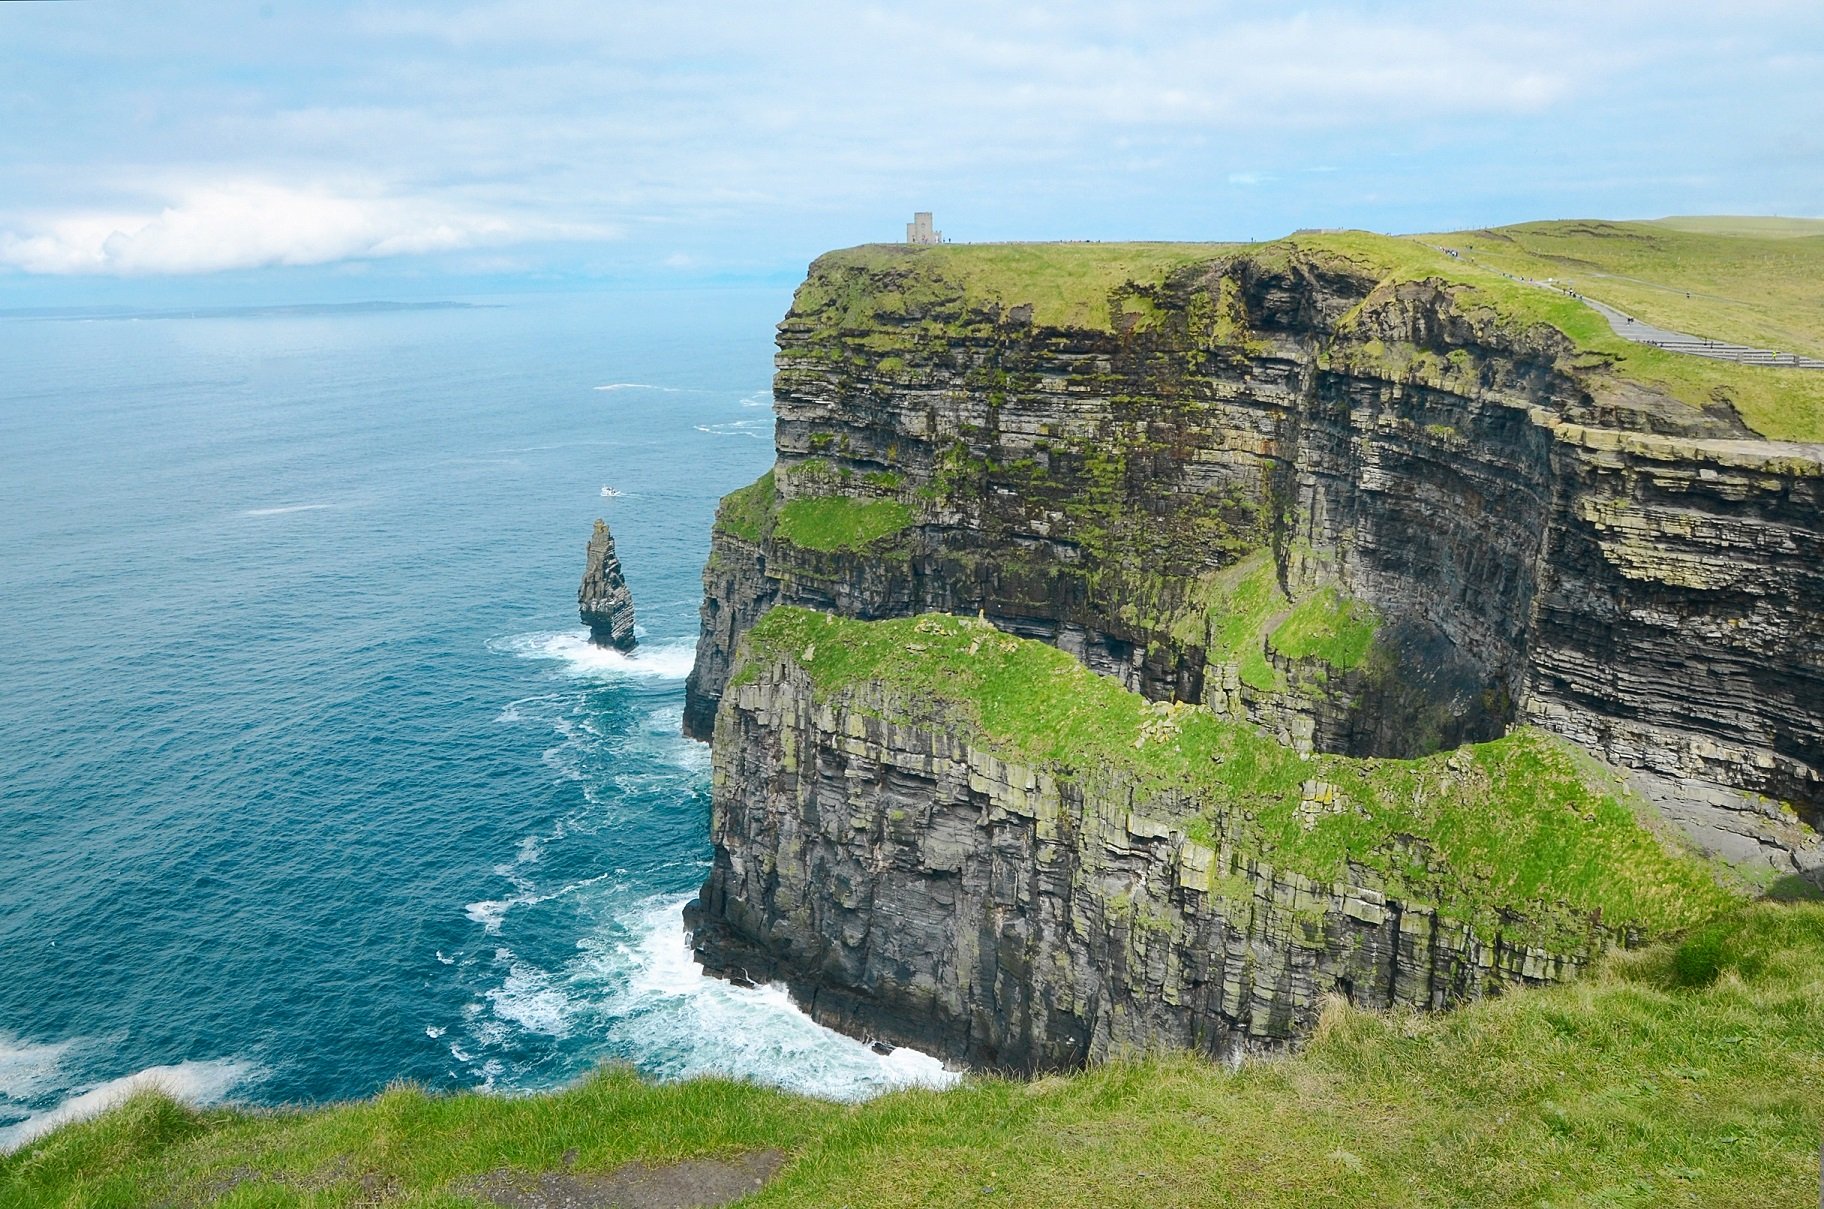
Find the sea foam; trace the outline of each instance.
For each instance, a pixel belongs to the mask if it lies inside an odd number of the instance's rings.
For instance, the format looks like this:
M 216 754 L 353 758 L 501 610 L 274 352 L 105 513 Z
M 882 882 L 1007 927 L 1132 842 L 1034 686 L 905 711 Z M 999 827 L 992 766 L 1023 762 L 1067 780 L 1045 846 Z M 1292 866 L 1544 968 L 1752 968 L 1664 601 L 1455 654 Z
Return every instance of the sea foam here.
M 688 676 L 695 656 L 694 641 L 687 639 L 673 639 L 640 646 L 628 654 L 590 643 L 587 631 L 579 629 L 574 631 L 537 632 L 496 639 L 487 644 L 490 649 L 522 658 L 548 660 L 563 664 L 566 673 L 574 676 L 604 679 L 682 680 Z
M 233 1089 L 256 1078 L 259 1070 L 251 1064 L 233 1058 L 155 1066 L 89 1088 L 44 1111 L 38 1112 L 17 1123 L 0 1128 L 0 1153 L 13 1151 L 65 1123 L 94 1117 L 138 1092 L 152 1090 L 192 1104 L 210 1104 L 224 1099 Z
M 744 988 L 705 974 L 692 955 L 681 915 L 687 900 L 670 898 L 651 901 L 638 918 L 639 938 L 631 951 L 615 955 L 614 965 L 632 965 L 617 972 L 624 991 L 612 1008 L 643 1052 L 660 1057 L 668 1077 L 685 1078 L 707 1074 L 733 1075 L 829 1099 L 860 1100 L 905 1086 L 947 1086 L 960 1078 L 932 1056 L 903 1046 L 886 1055 L 817 1023 L 795 1005 L 783 987 L 770 985 Z
M 769 417 L 748 419 L 710 424 L 697 424 L 693 426 L 697 432 L 713 435 L 727 435 L 748 437 L 754 439 L 765 439 L 769 436 L 773 420 Z
M 331 503 L 308 503 L 300 504 L 276 506 L 243 510 L 242 515 L 250 517 L 265 517 L 320 510 L 330 509 L 337 506 Z
M 493 1088 L 503 1068 L 481 1050 L 517 1055 L 531 1034 L 551 1038 L 589 1036 L 630 1057 L 649 1075 L 668 1080 L 714 1075 L 743 1078 L 824 1098 L 854 1101 L 906 1086 L 944 1087 L 959 1078 L 935 1057 L 903 1047 L 886 1054 L 816 1023 L 778 986 L 741 987 L 705 974 L 692 957 L 681 915 L 685 900 L 667 896 L 647 900 L 610 929 L 578 939 L 579 955 L 555 969 L 543 969 L 503 948 L 495 956 L 507 969 L 505 978 L 467 1012 L 468 1031 L 479 1047 L 459 1055 Z M 538 1079 L 535 1066 L 523 1072 Z
M 0 1033 L 0 1101 L 26 1102 L 57 1089 L 62 1079 L 60 1068 L 64 1056 L 79 1043 L 73 1040 L 57 1043 L 39 1044 L 24 1042 Z

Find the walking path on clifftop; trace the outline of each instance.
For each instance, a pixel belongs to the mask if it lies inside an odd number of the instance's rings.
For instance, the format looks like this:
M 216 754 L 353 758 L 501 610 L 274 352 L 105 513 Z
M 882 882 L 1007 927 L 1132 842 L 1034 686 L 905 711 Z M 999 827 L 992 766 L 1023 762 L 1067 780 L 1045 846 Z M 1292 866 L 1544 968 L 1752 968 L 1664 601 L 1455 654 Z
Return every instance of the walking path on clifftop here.
M 1677 352 L 1742 363 L 1819 370 L 1824 370 L 1824 360 L 1783 352 L 1721 342 L 1652 326 L 1608 305 L 1567 290 L 1571 294 L 1606 318 L 1615 332 L 1624 338 Z
M 1651 345 L 1675 352 L 1745 364 L 1824 371 L 1824 361 L 1798 354 L 1729 343 L 1653 326 L 1607 304 L 1599 302 L 1558 283 L 1526 277 L 1480 265 L 1516 282 L 1561 292 L 1584 303 L 1604 317 L 1617 335 L 1634 342 Z M 1456 248 L 1435 247 L 1447 255 L 1476 263 Z

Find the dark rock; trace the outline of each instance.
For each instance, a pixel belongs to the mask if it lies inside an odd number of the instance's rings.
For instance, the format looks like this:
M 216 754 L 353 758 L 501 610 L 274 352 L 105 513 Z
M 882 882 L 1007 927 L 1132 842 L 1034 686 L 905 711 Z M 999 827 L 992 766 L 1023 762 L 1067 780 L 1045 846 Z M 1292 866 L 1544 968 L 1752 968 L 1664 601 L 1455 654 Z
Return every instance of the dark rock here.
M 777 496 L 891 496 L 917 505 L 917 524 L 860 552 L 801 549 L 772 531 L 745 537 L 719 525 L 706 571 L 701 637 L 687 692 L 685 731 L 708 740 L 740 635 L 775 602 L 876 619 L 932 611 L 983 616 L 1007 631 L 1050 642 L 1150 698 L 1201 703 L 1264 725 L 1292 744 L 1353 755 L 1413 757 L 1532 723 L 1576 741 L 1616 765 L 1715 790 L 1678 818 L 1732 816 L 1692 827 L 1698 839 L 1747 830 L 1753 848 L 1783 870 L 1811 863 L 1824 799 L 1824 447 L 1756 440 L 1723 404 L 1704 411 L 1580 362 L 1565 337 L 1545 327 L 1513 331 L 1433 282 L 1394 287 L 1297 253 L 1269 266 L 1243 255 L 1181 270 L 1155 292 L 1156 325 L 1138 332 L 1046 328 L 952 301 L 911 334 L 888 325 L 831 327 L 820 310 L 834 295 L 826 262 L 779 328 Z M 1344 673 L 1268 655 L 1286 685 L 1262 690 L 1209 654 L 1197 585 L 1263 546 L 1294 600 L 1328 584 L 1372 607 L 1381 620 L 1370 659 Z M 1212 334 L 1208 313 L 1231 307 L 1232 335 Z M 890 362 L 872 346 L 888 334 L 904 343 Z
M 1360 270 L 1297 251 L 1234 255 L 1181 269 L 1148 294 L 1149 321 L 1059 329 L 957 296 L 865 318 L 865 299 L 896 288 L 834 258 L 819 262 L 778 332 L 776 497 L 894 498 L 916 510 L 912 526 L 848 552 L 800 548 L 768 522 L 718 523 L 707 569 L 698 656 L 687 687 L 686 732 L 715 742 L 714 867 L 690 917 L 705 967 L 783 983 L 826 1024 L 988 1066 L 1037 1071 L 1160 1044 L 1230 1057 L 1287 1044 L 1311 1026 L 1326 992 L 1367 1005 L 1435 1008 L 1507 985 L 1561 978 L 1586 954 L 1522 949 L 1348 881 L 1321 885 L 1256 864 L 1215 883 L 1224 860 L 1103 784 L 1024 777 L 969 747 L 969 735 L 886 725 L 863 710 L 820 717 L 804 684 L 776 668 L 727 693 L 741 637 L 775 603 L 869 619 L 949 611 L 1051 643 L 1151 699 L 1190 702 L 1254 722 L 1294 746 L 1366 757 L 1412 757 L 1535 724 L 1620 767 L 1703 847 L 1790 874 L 1818 877 L 1824 796 L 1824 447 L 1756 440 L 1725 403 L 1698 408 L 1614 375 L 1551 328 L 1510 325 L 1436 281 L 1387 286 Z M 1329 586 L 1372 609 L 1378 623 L 1367 659 L 1342 670 L 1261 649 L 1273 686 L 1215 650 L 1220 623 L 1199 593 L 1237 561 L 1263 549 L 1293 602 Z
M 636 646 L 634 608 L 615 549 L 614 539 L 605 520 L 597 519 L 587 550 L 586 569 L 579 589 L 578 600 L 581 619 L 590 629 L 592 643 L 628 652 Z
M 784 984 L 817 1020 L 853 1035 L 909 1045 L 983 1068 L 1033 1073 L 1167 1046 L 1230 1060 L 1286 1047 L 1314 1027 L 1325 995 L 1342 994 L 1360 1006 L 1434 1009 L 1509 987 L 1560 981 L 1612 938 L 1597 925 L 1573 947 L 1549 952 L 1347 878 L 1323 883 L 1250 857 L 1237 863 L 1229 836 L 1201 844 L 1185 834 L 1198 803 L 1081 775 L 1066 776 L 1006 763 L 950 729 L 883 721 L 908 711 L 875 685 L 835 703 L 815 699 L 806 672 L 789 663 L 766 669 L 728 694 L 718 715 L 714 748 L 713 867 L 690 921 L 697 957 L 710 972 L 737 970 Z

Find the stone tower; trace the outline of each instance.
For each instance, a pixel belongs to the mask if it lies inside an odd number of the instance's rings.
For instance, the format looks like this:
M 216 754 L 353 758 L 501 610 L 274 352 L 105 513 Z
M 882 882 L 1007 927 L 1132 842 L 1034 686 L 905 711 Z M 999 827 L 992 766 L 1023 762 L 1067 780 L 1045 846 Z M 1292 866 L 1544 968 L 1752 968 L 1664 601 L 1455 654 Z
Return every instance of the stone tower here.
M 934 245 L 942 242 L 942 233 L 934 229 L 932 211 L 915 212 L 913 221 L 906 225 L 906 243 L 916 245 Z

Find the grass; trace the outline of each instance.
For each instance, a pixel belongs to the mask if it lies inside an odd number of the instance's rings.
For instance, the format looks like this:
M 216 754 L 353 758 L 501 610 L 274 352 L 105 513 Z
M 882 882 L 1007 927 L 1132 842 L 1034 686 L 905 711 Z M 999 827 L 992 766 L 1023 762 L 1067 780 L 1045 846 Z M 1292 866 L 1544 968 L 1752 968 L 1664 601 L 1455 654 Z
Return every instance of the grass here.
M 760 542 L 772 525 L 776 509 L 777 495 L 774 472 L 769 470 L 754 483 L 730 493 L 722 499 L 718 508 L 717 526 L 750 542 Z
M 1366 657 L 1377 628 L 1377 621 L 1371 609 L 1363 603 L 1344 597 L 1333 587 L 1324 587 L 1300 602 L 1273 631 L 1268 640 L 1274 651 L 1292 659 L 1314 658 L 1339 670 L 1350 670 L 1360 666 Z
M 1639 223 L 1564 221 L 1420 237 L 1429 242 L 1460 248 L 1472 266 L 1544 280 L 1549 278 L 1655 325 L 1713 339 L 1824 357 L 1824 246 L 1824 223 L 1813 220 L 1716 218 Z M 1661 384 L 1686 401 L 1698 403 L 1716 393 L 1729 397 L 1750 427 L 1773 439 L 1824 441 L 1824 372 L 1734 365 L 1655 350 L 1616 338 L 1601 318 L 1567 298 L 1569 305 L 1595 321 L 1564 313 L 1580 347 L 1618 356 L 1617 370 L 1628 377 Z
M 1479 263 L 1537 279 L 1552 278 L 1657 325 L 1727 341 L 1824 357 L 1824 293 L 1817 285 L 1824 277 L 1824 221 L 1721 219 L 1660 222 L 1575 221 L 1527 224 L 1441 236 Z
M 877 363 L 918 348 L 918 324 L 933 316 L 1028 304 L 1037 324 L 1102 331 L 1150 323 L 1157 309 L 1152 296 L 1175 269 L 1239 255 L 1279 264 L 1295 252 L 1348 265 L 1380 282 L 1436 280 L 1456 286 L 1459 310 L 1487 312 L 1514 330 L 1545 324 L 1567 335 L 1579 356 L 1572 370 L 1647 384 L 1699 409 L 1726 399 L 1754 431 L 1772 439 L 1824 442 L 1824 372 L 1739 365 L 1667 352 L 1618 337 L 1598 313 L 1560 292 L 1510 280 L 1504 273 L 1558 280 L 1659 324 L 1714 338 L 1824 356 L 1824 296 L 1814 285 L 1824 273 L 1824 233 L 1806 235 L 1799 220 L 1723 220 L 1706 230 L 1698 219 L 1661 223 L 1545 223 L 1445 235 L 1397 237 L 1360 232 L 1323 232 L 1261 245 L 1141 243 L 976 244 L 931 246 L 867 245 L 819 257 L 796 297 L 793 310 Z M 1463 258 L 1448 257 L 1433 245 L 1463 248 Z
M 800 312 L 834 307 L 849 327 L 865 326 L 878 315 L 900 316 L 936 299 L 959 301 L 967 308 L 1031 306 L 1035 325 L 1110 331 L 1124 309 L 1110 300 L 1129 285 L 1157 285 L 1175 268 L 1212 259 L 1243 245 L 1190 243 L 1009 243 L 930 246 L 866 245 L 828 254 L 816 261 L 793 306 Z M 1136 297 L 1126 308 L 1135 315 L 1145 310 L 1144 298 Z M 866 282 L 891 282 L 891 290 L 880 291 L 864 286 Z
M 372 1100 L 301 1111 L 192 1110 L 146 1095 L 93 1122 L 68 1126 L 0 1162 L 0 1205 L 10 1209 L 103 1209 L 142 1205 L 471 1207 L 453 1187 L 487 1169 L 553 1170 L 574 1150 L 576 1171 L 603 1171 L 634 1157 L 655 1161 L 777 1147 L 793 1156 L 787 1168 L 744 1206 L 1108 1206 L 1112 1209 L 1483 1205 L 1748 1207 L 1811 1204 L 1817 1193 L 1818 1100 L 1824 1085 L 1824 905 L 1760 903 L 1734 912 L 1684 941 L 1610 957 L 1577 983 L 1516 993 L 1434 1016 L 1368 1013 L 1334 1003 L 1302 1053 L 1231 1072 L 1185 1058 L 1122 1062 L 1029 1083 L 980 1078 L 944 1092 L 905 1091 L 850 1107 L 717 1080 L 655 1086 L 610 1070 L 563 1091 L 530 1097 L 440 1096 L 398 1087 Z
M 1315 659 L 1339 670 L 1351 670 L 1363 664 L 1377 629 L 1377 620 L 1367 606 L 1343 596 L 1333 587 L 1321 588 L 1294 606 L 1280 587 L 1271 550 L 1259 550 L 1213 576 L 1199 594 L 1207 603 L 1206 657 L 1210 663 L 1236 663 L 1241 681 L 1258 691 L 1281 691 L 1286 687 L 1282 673 L 1267 659 L 1267 648 L 1291 660 Z
M 798 608 L 774 608 L 750 631 L 748 668 L 781 657 L 806 668 L 819 695 L 834 696 L 867 682 L 886 684 L 908 703 L 904 720 L 946 725 L 1011 761 L 1046 768 L 1093 786 L 1115 777 L 1160 800 L 1189 791 L 1201 816 L 1173 822 L 1231 838 L 1240 853 L 1327 883 L 1365 874 L 1395 896 L 1436 905 L 1451 918 L 1548 943 L 1588 938 L 1591 922 L 1655 933 L 1696 924 L 1735 901 L 1705 863 L 1668 847 L 1637 820 L 1634 807 L 1586 771 L 1576 754 L 1545 733 L 1526 729 L 1496 741 L 1416 760 L 1361 760 L 1329 755 L 1304 758 L 1248 725 L 1219 718 L 1201 707 L 1152 704 L 1046 644 L 1005 635 L 980 621 L 939 615 L 878 622 L 853 621 Z M 1302 784 L 1312 778 L 1334 784 L 1351 808 L 1312 820 L 1299 814 Z
M 911 507 L 897 500 L 883 499 L 862 500 L 842 495 L 831 495 L 790 500 L 779 510 L 774 534 L 799 547 L 823 551 L 860 549 L 879 539 L 902 530 L 913 523 L 915 513 Z
M 1425 243 L 1428 239 L 1447 247 L 1457 236 L 1398 238 L 1357 232 L 1294 237 L 1292 245 L 1348 261 L 1360 270 L 1392 282 L 1434 279 L 1460 287 L 1456 307 L 1465 313 L 1483 309 L 1515 332 L 1543 324 L 1567 336 L 1580 358 L 1571 368 L 1584 373 L 1607 374 L 1657 387 L 1695 408 L 1726 399 L 1751 429 L 1773 440 L 1824 441 L 1824 372 L 1741 365 L 1670 352 L 1619 337 L 1597 312 L 1560 292 L 1502 277 L 1496 257 L 1483 264 L 1484 244 L 1473 241 L 1469 259 L 1453 259 Z M 1699 330 L 1696 334 L 1729 338 L 1721 332 Z M 1602 299 L 1626 306 L 1618 297 Z
M 1276 691 L 1285 688 L 1283 675 L 1267 660 L 1261 638 L 1270 619 L 1290 605 L 1279 585 L 1271 550 L 1260 550 L 1221 572 L 1212 589 L 1208 613 L 1209 635 L 1205 657 L 1212 663 L 1237 662 L 1240 680 L 1258 691 Z
M 1248 556 L 1224 571 L 1213 592 L 1214 601 L 1210 607 L 1210 637 L 1208 648 L 1211 662 L 1238 659 L 1247 646 L 1256 645 L 1268 619 L 1288 606 L 1288 601 L 1278 585 L 1276 568 L 1271 551 L 1263 549 Z

